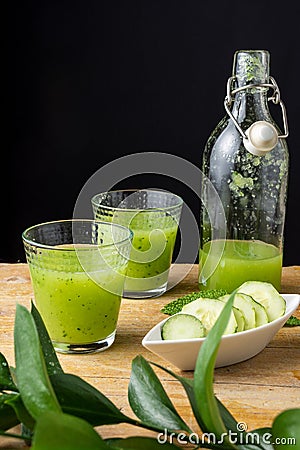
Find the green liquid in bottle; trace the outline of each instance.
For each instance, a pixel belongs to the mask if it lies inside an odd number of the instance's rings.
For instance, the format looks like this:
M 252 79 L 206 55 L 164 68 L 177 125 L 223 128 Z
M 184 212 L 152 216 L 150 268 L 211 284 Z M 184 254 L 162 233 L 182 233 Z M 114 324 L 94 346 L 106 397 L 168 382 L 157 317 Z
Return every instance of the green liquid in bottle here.
M 205 289 L 217 289 L 221 288 L 231 292 L 245 282 L 253 280 L 269 282 L 273 284 L 276 289 L 280 290 L 282 259 L 282 255 L 275 246 L 260 241 L 232 240 L 223 241 L 218 241 L 211 241 L 205 244 L 200 252 L 200 288 Z M 205 280 L 205 276 L 212 272 L 210 277 Z M 213 248 L 208 258 L 209 253 L 213 242 Z M 203 267 L 206 262 L 206 268 Z

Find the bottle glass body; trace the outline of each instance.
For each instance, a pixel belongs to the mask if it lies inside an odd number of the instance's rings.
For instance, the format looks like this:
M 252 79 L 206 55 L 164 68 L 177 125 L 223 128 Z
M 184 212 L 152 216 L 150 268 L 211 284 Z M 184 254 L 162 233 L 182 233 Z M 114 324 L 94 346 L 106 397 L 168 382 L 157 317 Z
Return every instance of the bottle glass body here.
M 283 243 L 288 167 L 288 149 L 285 139 L 279 139 L 277 145 L 263 156 L 255 156 L 244 147 L 242 135 L 228 115 L 217 126 L 208 140 L 202 158 L 202 171 L 204 175 L 202 182 L 202 202 L 200 224 L 200 258 L 199 283 L 201 288 L 208 289 L 224 288 L 231 292 L 246 280 L 257 280 L 270 282 L 278 289 L 280 289 Z M 242 89 L 235 94 L 232 110 L 232 114 L 244 132 L 256 121 L 265 121 L 274 125 L 280 135 L 280 130 L 271 116 L 268 106 L 268 87 L 254 87 L 250 89 Z M 269 83 L 269 54 L 265 51 L 242 51 L 235 54 L 234 68 L 233 72 L 237 89 L 250 84 Z M 226 220 L 226 234 L 224 241 L 214 242 L 213 237 L 214 224 L 203 205 L 208 203 L 207 192 L 207 183 L 212 183 L 222 203 Z

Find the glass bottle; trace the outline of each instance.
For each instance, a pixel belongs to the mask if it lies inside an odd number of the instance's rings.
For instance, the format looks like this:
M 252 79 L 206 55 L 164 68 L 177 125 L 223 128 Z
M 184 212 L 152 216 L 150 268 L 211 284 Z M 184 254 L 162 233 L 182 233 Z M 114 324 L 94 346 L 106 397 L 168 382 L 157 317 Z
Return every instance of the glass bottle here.
M 286 113 L 276 81 L 269 75 L 269 53 L 265 50 L 245 50 L 234 53 L 233 76 L 229 78 L 224 104 L 227 114 L 217 126 L 208 139 L 202 158 L 202 201 L 200 223 L 199 284 L 201 289 L 212 289 L 223 288 L 231 292 L 245 281 L 256 280 L 271 282 L 279 291 L 281 278 L 284 225 L 288 170 L 288 149 L 285 138 L 288 134 Z M 268 105 L 270 101 L 281 106 L 284 128 L 284 135 L 280 130 L 271 115 Z M 218 196 L 223 210 L 222 214 L 210 199 L 210 193 L 213 189 Z M 222 215 L 224 220 L 222 233 Z

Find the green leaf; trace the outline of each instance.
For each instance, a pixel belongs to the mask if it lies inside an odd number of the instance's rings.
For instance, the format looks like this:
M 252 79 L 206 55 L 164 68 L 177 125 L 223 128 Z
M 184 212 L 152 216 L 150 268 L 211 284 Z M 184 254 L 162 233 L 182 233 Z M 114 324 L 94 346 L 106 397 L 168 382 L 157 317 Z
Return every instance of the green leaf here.
M 62 409 L 66 413 L 80 417 L 88 421 L 91 425 L 96 426 L 107 424 L 115 424 L 123 422 L 130 423 L 135 423 L 135 421 L 121 413 L 117 407 L 106 397 L 102 393 L 79 377 L 71 374 L 61 373 L 50 377 L 51 382 L 56 395 Z
M 111 449 L 101 438 L 93 428 L 92 426 L 80 418 L 61 413 L 45 412 L 38 418 L 33 439 L 33 444 L 30 450 L 104 450 Z
M 238 423 L 231 413 L 229 411 L 221 401 L 215 396 L 216 402 L 217 402 L 219 411 L 222 419 L 227 431 L 237 432 L 238 428 Z
M 275 419 L 272 426 L 272 430 L 274 446 L 275 449 L 295 450 L 300 448 L 300 409 L 298 408 L 286 410 L 279 414 Z
M 195 417 L 201 429 L 205 427 L 204 423 L 196 403 L 194 389 L 193 384 L 193 380 L 180 376 L 176 374 L 170 370 L 156 363 L 151 362 L 151 364 L 156 366 L 163 370 L 172 376 L 180 382 L 184 388 L 189 400 Z M 215 397 L 219 408 L 220 413 L 227 430 L 232 430 L 230 431 L 236 432 L 238 423 L 228 410 L 217 397 Z
M 61 366 L 55 351 L 51 340 L 42 318 L 39 312 L 33 303 L 31 305 L 31 313 L 35 323 L 42 349 L 47 369 L 49 375 L 60 373 L 63 373 L 63 370 Z
M 169 449 L 172 450 L 181 448 L 174 444 L 167 442 L 163 444 L 163 438 L 160 443 L 157 439 L 145 437 L 129 437 L 131 438 L 121 439 L 118 438 L 105 440 L 105 442 L 115 450 L 121 450 L 125 449 L 134 450 L 162 450 L 162 444 L 165 449 Z
M 28 411 L 25 407 L 21 397 L 20 394 L 17 394 L 12 397 L 6 401 L 6 405 L 7 404 L 12 407 L 16 414 L 20 422 L 24 424 L 25 426 L 31 430 L 33 430 L 35 422 L 34 420 Z
M 195 398 L 193 386 L 193 380 L 180 376 L 176 374 L 170 370 L 156 363 L 151 362 L 151 364 L 163 370 L 172 376 L 180 382 L 184 388 L 190 402 L 193 412 L 198 423 L 201 429 L 204 425 L 202 421 L 201 415 L 198 414 L 198 407 L 197 409 Z
M 15 397 L 15 394 L 1 394 L 0 397 L 0 430 L 7 430 L 15 426 L 20 423 L 20 422 L 13 408 L 6 403 L 9 400 L 14 397 Z
M 30 447 L 33 435 L 33 430 L 29 429 L 31 428 L 26 427 L 24 423 L 21 423 L 21 433 L 24 438 L 26 445 Z
M 191 433 L 190 429 L 177 412 L 155 373 L 147 361 L 143 357 L 139 355 L 132 362 L 132 369 L 128 391 L 128 396 L 130 405 L 134 412 L 145 425 L 161 430 L 166 428 L 169 430 L 184 430 Z
M 49 411 L 60 412 L 61 410 L 50 382 L 42 352 L 38 335 L 35 323 L 30 313 L 25 307 L 18 304 L 16 310 L 15 327 L 14 331 L 15 345 L 16 375 L 18 388 L 25 406 L 35 420 L 45 411 Z
M 194 375 L 194 386 L 195 402 L 198 413 L 201 417 L 202 426 L 201 427 L 203 432 L 209 432 L 214 434 L 218 440 L 222 438 L 222 435 L 226 434 L 227 430 L 220 413 L 219 406 L 214 394 L 213 385 L 214 367 L 221 338 L 226 328 L 232 309 L 235 292 L 233 292 L 229 298 L 215 324 L 208 334 L 200 349 L 197 359 Z M 227 437 L 223 443 L 230 448 L 236 448 L 236 446 L 230 443 Z
M 9 365 L 5 357 L 1 352 L 0 354 L 0 389 L 1 391 L 6 390 L 15 392 L 19 392 L 13 381 L 10 370 Z

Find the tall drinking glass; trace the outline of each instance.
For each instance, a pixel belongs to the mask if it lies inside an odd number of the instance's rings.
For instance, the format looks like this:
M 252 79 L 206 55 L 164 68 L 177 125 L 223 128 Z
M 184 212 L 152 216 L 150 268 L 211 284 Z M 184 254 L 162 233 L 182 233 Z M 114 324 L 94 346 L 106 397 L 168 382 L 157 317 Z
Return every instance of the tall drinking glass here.
M 166 191 L 147 189 L 143 190 L 124 190 L 99 193 L 92 198 L 92 203 L 95 219 L 109 221 L 128 227 L 133 233 L 132 245 L 125 283 L 123 296 L 129 298 L 147 298 L 161 295 L 166 291 L 169 271 L 171 265 L 173 252 L 183 201 L 179 196 Z
M 127 228 L 111 223 L 98 222 L 91 220 L 66 220 L 40 224 L 27 229 L 22 235 L 28 264 L 30 271 L 36 305 L 45 323 L 56 350 L 65 353 L 85 353 L 104 350 L 114 342 L 127 265 L 129 256 L 132 233 Z

